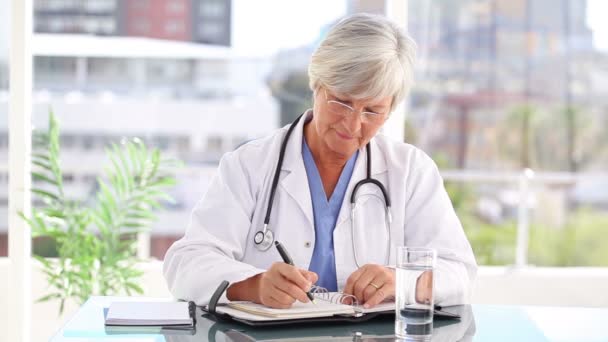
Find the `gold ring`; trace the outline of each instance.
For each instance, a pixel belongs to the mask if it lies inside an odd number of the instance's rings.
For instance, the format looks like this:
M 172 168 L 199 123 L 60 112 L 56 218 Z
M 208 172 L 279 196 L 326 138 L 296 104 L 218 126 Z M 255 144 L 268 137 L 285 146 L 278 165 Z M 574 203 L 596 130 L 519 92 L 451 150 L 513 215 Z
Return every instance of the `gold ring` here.
M 367 285 L 370 285 L 374 287 L 375 289 L 376 287 L 376 290 L 380 289 L 381 286 L 379 286 L 372 282 L 371 282 Z

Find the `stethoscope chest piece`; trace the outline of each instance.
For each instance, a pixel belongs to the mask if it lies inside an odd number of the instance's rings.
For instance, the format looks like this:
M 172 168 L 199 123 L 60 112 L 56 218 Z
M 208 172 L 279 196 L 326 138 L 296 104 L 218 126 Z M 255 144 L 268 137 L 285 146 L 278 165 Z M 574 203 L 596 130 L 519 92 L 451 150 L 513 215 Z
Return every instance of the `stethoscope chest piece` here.
M 268 250 L 273 244 L 274 240 L 274 235 L 272 231 L 273 230 L 267 229 L 266 225 L 265 225 L 263 230 L 257 231 L 254 236 L 254 242 L 258 250 L 264 251 Z

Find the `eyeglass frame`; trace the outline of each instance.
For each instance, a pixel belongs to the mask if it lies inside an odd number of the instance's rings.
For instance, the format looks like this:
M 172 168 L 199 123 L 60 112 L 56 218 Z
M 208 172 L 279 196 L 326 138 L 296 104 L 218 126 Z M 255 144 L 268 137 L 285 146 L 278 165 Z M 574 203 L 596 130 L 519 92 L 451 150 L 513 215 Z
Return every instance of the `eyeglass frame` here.
M 362 118 L 375 118 L 371 121 L 367 121 L 365 122 L 378 123 L 380 122 L 380 118 L 386 118 L 388 115 L 388 113 L 380 113 L 369 111 L 361 111 L 360 115 Z M 330 100 L 328 97 L 327 93 L 327 89 L 323 88 L 324 93 L 326 101 L 328 105 L 332 102 L 336 104 L 341 105 L 344 109 L 348 109 L 349 110 L 351 115 L 354 113 L 358 112 L 358 111 L 349 105 L 337 100 Z M 375 120 L 378 120 L 378 122 L 373 121 Z

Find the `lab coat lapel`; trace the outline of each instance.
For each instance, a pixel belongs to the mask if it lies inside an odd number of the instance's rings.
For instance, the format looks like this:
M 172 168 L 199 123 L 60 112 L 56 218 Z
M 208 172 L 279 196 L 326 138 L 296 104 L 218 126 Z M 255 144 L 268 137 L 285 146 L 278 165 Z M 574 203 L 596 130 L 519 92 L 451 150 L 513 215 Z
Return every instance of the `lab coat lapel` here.
M 293 131 L 286 148 L 282 171 L 289 172 L 280 182 L 282 188 L 289 194 L 298 205 L 306 217 L 309 221 L 311 227 L 314 227 L 313 211 L 309 185 L 301 151 L 303 135 L 303 125 L 312 114 L 312 110 L 308 110 L 300 120 Z

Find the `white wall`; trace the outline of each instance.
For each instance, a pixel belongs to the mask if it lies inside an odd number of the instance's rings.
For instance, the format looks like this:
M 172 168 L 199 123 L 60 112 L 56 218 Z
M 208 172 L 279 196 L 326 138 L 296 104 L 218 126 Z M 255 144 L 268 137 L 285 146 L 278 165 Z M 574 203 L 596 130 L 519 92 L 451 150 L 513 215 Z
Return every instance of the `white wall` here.
M 528 267 L 521 268 L 499 267 L 490 267 L 486 266 L 479 269 L 474 295 L 472 301 L 477 304 L 535 305 L 548 306 L 572 306 L 595 307 L 608 307 L 608 268 L 577 267 L 569 268 Z
M 533 268 L 513 269 L 502 267 L 480 267 L 473 302 L 479 304 L 492 304 L 566 306 L 608 307 L 608 268 Z M 77 305 L 70 303 L 62 316 L 58 316 L 58 302 L 48 302 L 46 303 L 34 303 L 32 307 L 32 326 L 36 328 L 32 333 L 32 341 L 46 341 L 77 311 Z M 169 297 L 170 295 L 161 272 L 162 263 L 158 261 L 141 264 L 144 275 L 140 282 L 148 297 Z M 8 299 L 7 284 L 5 280 L 0 285 L 0 332 L 6 330 L 7 316 L 10 310 L 7 306 Z M 36 262 L 32 276 L 33 299 L 46 294 L 46 282 Z M 0 279 L 8 280 L 8 259 L 0 257 Z M 4 338 L 0 333 L 0 341 L 4 342 Z

